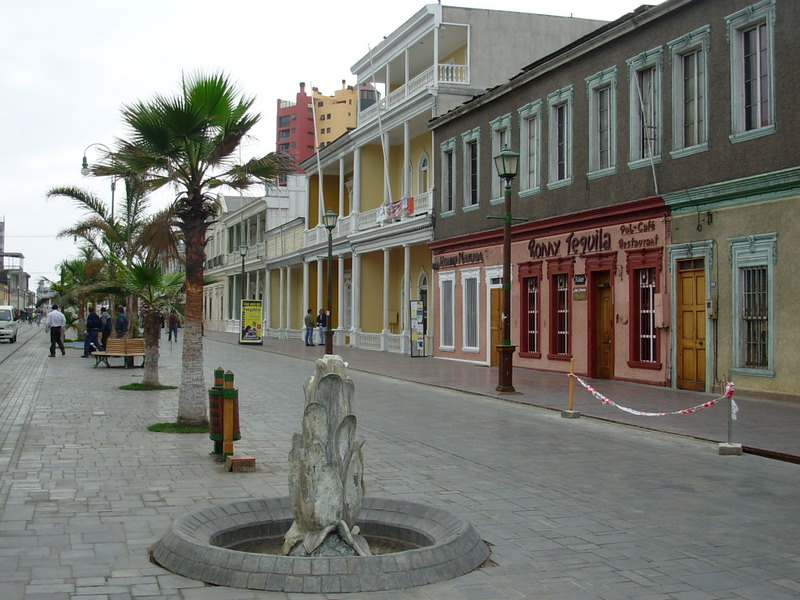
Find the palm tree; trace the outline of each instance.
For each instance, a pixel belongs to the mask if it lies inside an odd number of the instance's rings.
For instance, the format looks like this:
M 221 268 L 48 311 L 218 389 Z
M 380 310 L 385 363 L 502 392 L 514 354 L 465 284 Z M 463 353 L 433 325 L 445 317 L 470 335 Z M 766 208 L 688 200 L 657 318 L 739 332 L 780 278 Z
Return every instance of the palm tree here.
M 60 280 L 58 284 L 51 284 L 58 297 L 58 302 L 65 307 L 72 306 L 77 307 L 77 313 L 78 319 L 75 327 L 79 338 L 82 338 L 85 332 L 85 313 L 87 302 L 93 297 L 92 286 L 102 279 L 102 271 L 105 264 L 103 260 L 97 258 L 92 248 L 85 245 L 80 248 L 81 256 L 77 258 L 63 260 L 58 266 Z
M 139 176 L 148 192 L 170 184 L 177 189 L 175 212 L 185 244 L 186 297 L 184 337 L 178 411 L 178 422 L 189 425 L 204 425 L 208 422 L 206 393 L 203 370 L 202 301 L 206 232 L 211 220 L 217 214 L 217 202 L 211 192 L 223 186 L 243 191 L 256 183 L 273 183 L 279 175 L 292 172 L 292 168 L 283 155 L 271 153 L 238 165 L 235 156 L 240 144 L 261 117 L 256 113 L 249 113 L 255 99 L 242 95 L 225 74 L 207 74 L 198 73 L 182 81 L 179 92 L 172 97 L 158 96 L 149 101 L 123 106 L 123 119 L 130 131 L 130 138 L 118 140 L 115 151 L 109 153 L 91 171 L 98 176 Z
M 136 259 L 148 259 L 157 255 L 177 257 L 178 253 L 173 213 L 168 208 L 148 217 L 146 213 L 149 203 L 144 187 L 138 178 L 130 176 L 124 179 L 126 193 L 117 216 L 110 213 L 105 203 L 100 198 L 89 191 L 71 186 L 53 188 L 47 192 L 47 197 L 61 197 L 70 199 L 86 213 L 83 219 L 59 232 L 57 237 L 70 237 L 79 238 L 101 258 L 107 270 L 104 280 L 112 282 L 117 280 L 115 272 L 118 262 L 130 268 Z M 134 318 L 134 303 L 129 295 L 127 310 L 129 317 Z M 111 306 L 117 306 L 118 302 L 114 300 Z
M 124 289 L 138 298 L 141 303 L 141 312 L 143 319 L 143 332 L 145 351 L 143 385 L 154 387 L 159 386 L 159 364 L 160 316 L 166 311 L 179 310 L 179 302 L 184 286 L 184 276 L 183 272 L 164 273 L 159 261 L 136 261 L 131 268 L 120 265 L 119 270 L 122 277 L 122 285 Z

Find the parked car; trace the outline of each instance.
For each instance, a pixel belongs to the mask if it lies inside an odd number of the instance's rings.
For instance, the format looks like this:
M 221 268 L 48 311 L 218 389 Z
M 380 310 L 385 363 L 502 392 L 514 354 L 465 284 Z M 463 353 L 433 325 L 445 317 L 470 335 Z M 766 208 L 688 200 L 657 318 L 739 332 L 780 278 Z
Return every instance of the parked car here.
M 17 342 L 17 334 L 19 322 L 15 316 L 15 312 L 13 307 L 9 305 L 0 306 L 0 340 L 6 339 L 11 343 Z

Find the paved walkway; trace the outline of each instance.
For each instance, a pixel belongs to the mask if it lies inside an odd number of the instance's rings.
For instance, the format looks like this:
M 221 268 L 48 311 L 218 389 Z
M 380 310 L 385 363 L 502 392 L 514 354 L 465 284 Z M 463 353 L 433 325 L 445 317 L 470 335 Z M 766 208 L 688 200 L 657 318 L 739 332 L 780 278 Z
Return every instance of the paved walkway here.
M 342 347 L 334 349 L 356 369 L 387 376 L 560 411 L 568 408 L 568 379 L 566 375 L 515 368 L 513 380 L 517 394 L 501 394 L 495 391 L 498 369 L 439 359 L 421 358 Z M 800 462 L 800 402 L 763 399 L 733 394 L 740 411 L 733 425 L 732 442 L 742 444 L 746 451 Z M 725 401 L 692 414 L 661 417 L 639 416 L 602 404 L 575 382 L 573 409 L 585 416 L 717 442 L 728 442 L 728 405 Z M 615 381 L 585 379 L 602 394 L 618 404 L 644 412 L 669 412 L 693 407 L 717 398 L 721 395 L 682 391 Z M 249 350 L 259 350 L 310 359 L 324 353 L 324 346 L 306 347 L 301 340 L 283 340 L 267 339 L 262 346 L 249 346 Z M 239 338 L 233 333 L 209 332 L 208 338 L 234 343 Z
M 171 574 L 148 560 L 148 550 L 175 518 L 197 508 L 287 493 L 287 458 L 293 432 L 299 431 L 303 402 L 302 386 L 322 348 L 306 348 L 298 342 L 269 342 L 263 347 L 241 347 L 230 340 L 205 339 L 206 385 L 217 365 L 234 371 L 239 392 L 242 436 L 236 450 L 257 457 L 256 473 L 227 473 L 207 456 L 213 445 L 205 435 L 150 434 L 147 424 L 175 419 L 178 391 L 122 392 L 119 385 L 141 380 L 141 370 L 96 368 L 73 347 L 63 357 L 47 358 L 47 341 L 42 329 L 26 335 L 0 363 L 0 600 L 125 600 L 155 598 L 174 600 L 303 600 L 344 597 L 365 600 L 437 600 L 530 599 L 553 600 L 793 600 L 800 596 L 800 496 L 796 464 L 751 455 L 719 456 L 715 443 L 591 419 L 563 420 L 557 412 L 523 404 L 551 394 L 557 409 L 565 397 L 564 377 L 514 373 L 522 403 L 495 400 L 490 369 L 343 349 L 355 386 L 359 436 L 365 439 L 367 495 L 411 500 L 442 507 L 470 521 L 492 548 L 492 563 L 458 579 L 406 590 L 341 596 L 294 595 L 215 587 Z M 161 383 L 179 383 L 180 346 L 165 342 L 161 352 Z M 630 401 L 664 391 L 610 383 L 628 391 Z M 744 402 L 734 438 L 745 443 L 746 416 L 755 412 Z M 424 374 L 435 387 L 404 379 L 410 373 Z M 765 408 L 790 409 L 779 403 L 758 403 Z M 589 413 L 589 396 L 575 408 Z M 678 394 L 678 400 L 704 397 Z

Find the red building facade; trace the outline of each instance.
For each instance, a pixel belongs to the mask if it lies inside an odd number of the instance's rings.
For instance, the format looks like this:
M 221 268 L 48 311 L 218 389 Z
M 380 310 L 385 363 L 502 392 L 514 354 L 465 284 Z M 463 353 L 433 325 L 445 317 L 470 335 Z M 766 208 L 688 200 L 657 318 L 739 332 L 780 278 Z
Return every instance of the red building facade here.
M 314 153 L 314 123 L 311 103 L 313 98 L 305 93 L 305 83 L 301 81 L 295 102 L 277 99 L 276 122 L 276 151 L 289 154 L 298 165 Z M 304 173 L 299 167 L 297 173 Z M 285 185 L 285 181 L 280 181 L 281 185 Z

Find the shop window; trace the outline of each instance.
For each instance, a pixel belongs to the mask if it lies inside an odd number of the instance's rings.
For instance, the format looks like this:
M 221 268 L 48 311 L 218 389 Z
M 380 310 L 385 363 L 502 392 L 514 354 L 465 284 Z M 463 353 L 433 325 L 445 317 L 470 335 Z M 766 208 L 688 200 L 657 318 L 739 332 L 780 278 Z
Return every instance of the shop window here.
M 524 278 L 523 283 L 526 294 L 526 302 L 525 306 L 526 318 L 526 327 L 522 351 L 530 353 L 540 353 L 540 325 L 539 312 L 540 302 L 539 277 Z
M 519 272 L 521 299 L 520 305 L 522 313 L 520 320 L 522 330 L 520 337 L 520 353 L 538 358 L 541 354 L 541 343 L 540 339 L 541 317 L 540 313 L 541 299 L 541 285 L 542 263 L 538 262 L 520 264 Z
M 478 282 L 479 271 L 476 269 L 462 270 L 461 277 L 462 288 L 463 324 L 463 350 L 475 352 L 478 351 L 478 317 L 479 313 Z
M 659 344 L 660 336 L 657 327 L 657 300 L 660 289 L 659 280 L 663 262 L 663 248 L 654 249 L 634 250 L 628 252 L 626 258 L 629 283 L 629 312 L 630 336 L 628 365 L 637 368 L 660 369 Z
M 552 321 L 555 326 L 553 334 L 553 353 L 557 355 L 565 355 L 569 354 L 570 315 L 569 296 L 569 282 L 566 274 L 558 274 L 552 278 L 552 291 L 553 299 L 552 312 L 553 310 Z
M 553 259 L 548 262 L 548 274 L 550 291 L 549 295 L 550 307 L 549 313 L 550 333 L 549 338 L 550 348 L 549 359 L 568 359 L 571 354 L 571 279 L 574 268 L 574 258 Z
M 762 234 L 729 239 L 733 280 L 734 325 L 733 332 L 735 367 L 732 372 L 751 375 L 774 376 L 774 307 L 774 277 L 773 270 L 777 257 L 777 234 Z
M 454 337 L 454 291 L 455 275 L 453 272 L 439 273 L 440 301 L 439 314 L 441 315 L 440 322 L 440 348 L 444 350 L 453 350 L 455 346 Z
M 647 268 L 635 270 L 636 302 L 633 312 L 637 319 L 634 325 L 636 329 L 635 336 L 637 340 L 637 346 L 634 350 L 635 354 L 634 359 L 640 362 L 655 363 L 657 359 L 657 339 L 655 325 L 655 310 L 656 268 Z
M 736 142 L 775 132 L 775 88 L 774 73 L 773 32 L 775 20 L 775 0 L 763 0 L 726 17 L 730 50 L 732 129 L 731 141 Z

